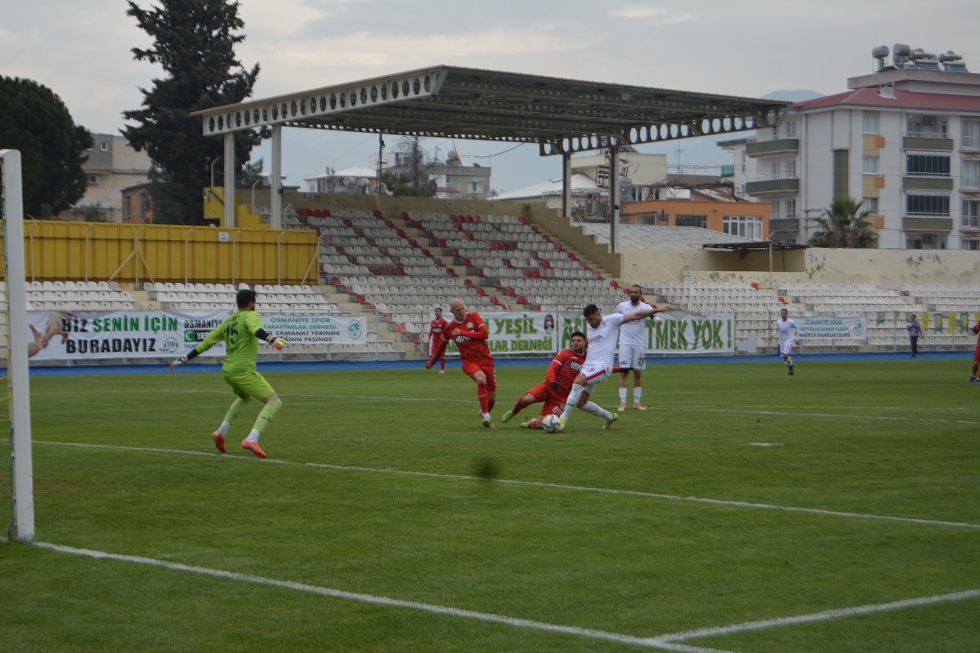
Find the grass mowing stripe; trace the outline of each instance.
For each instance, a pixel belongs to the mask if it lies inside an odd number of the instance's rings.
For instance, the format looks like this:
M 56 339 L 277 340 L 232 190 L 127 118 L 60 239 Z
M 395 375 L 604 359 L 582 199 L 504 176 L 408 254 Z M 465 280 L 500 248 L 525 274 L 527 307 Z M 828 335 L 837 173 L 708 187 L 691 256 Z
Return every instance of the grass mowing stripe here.
M 221 579 L 263 585 L 315 594 L 332 598 L 355 601 L 390 607 L 418 610 L 451 617 L 471 619 L 517 627 L 571 635 L 593 639 L 671 651 L 688 651 L 692 653 L 726 653 L 714 649 L 680 646 L 653 638 L 644 638 L 598 630 L 551 624 L 513 617 L 360 593 L 351 592 L 301 583 L 159 560 L 158 559 L 97 551 L 37 541 L 33 546 L 61 553 L 153 566 L 176 571 L 193 573 Z
M 940 595 L 903 600 L 880 604 L 874 604 L 819 612 L 813 614 L 767 620 L 756 621 L 715 628 L 708 628 L 661 636 L 651 640 L 666 642 L 687 640 L 713 636 L 727 635 L 756 630 L 833 620 L 842 618 L 937 604 L 947 602 L 968 600 L 980 598 L 980 589 L 976 589 Z
M 498 478 L 492 482 L 518 486 L 537 487 L 569 491 L 651 498 L 672 501 L 680 501 L 734 507 L 790 512 L 839 517 L 888 521 L 926 525 L 975 529 L 980 529 L 980 524 L 870 514 L 776 505 L 688 496 L 689 497 L 648 492 L 579 486 Z M 243 456 L 232 456 L 231 459 L 285 465 L 297 465 L 342 471 L 389 474 L 448 479 L 473 480 L 485 480 L 475 476 L 447 474 L 407 470 L 383 469 L 353 466 L 332 465 L 324 463 L 303 463 L 278 459 L 259 460 Z M 189 455 L 210 457 L 225 455 L 216 453 L 166 449 L 42 441 L 35 441 L 35 444 L 101 449 Z
M 716 409 L 701 407 L 691 407 L 669 406 L 659 409 L 669 411 L 718 413 L 731 414 L 764 415 L 798 417 L 815 417 L 833 419 L 860 419 L 890 421 L 915 422 L 948 423 L 970 425 L 979 425 L 979 421 L 941 419 L 935 418 L 920 418 L 880 416 L 855 414 L 830 413 L 814 413 L 783 411 L 763 410 Z

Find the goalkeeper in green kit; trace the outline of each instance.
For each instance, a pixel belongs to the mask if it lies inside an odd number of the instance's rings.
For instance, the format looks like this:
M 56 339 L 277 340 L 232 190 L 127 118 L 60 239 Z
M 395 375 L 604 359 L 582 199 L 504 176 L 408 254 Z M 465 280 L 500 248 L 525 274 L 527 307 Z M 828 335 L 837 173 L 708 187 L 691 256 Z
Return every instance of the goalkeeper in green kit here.
M 227 352 L 222 367 L 223 378 L 237 397 L 228 410 L 219 428 L 211 435 L 217 450 L 226 452 L 225 443 L 228 430 L 246 403 L 253 397 L 257 397 L 264 405 L 246 439 L 242 441 L 242 447 L 261 458 L 266 458 L 266 454 L 258 444 L 259 437 L 281 407 L 281 401 L 265 378 L 255 370 L 258 351 L 258 339 L 264 340 L 280 351 L 286 344 L 282 339 L 267 332 L 263 329 L 259 315 L 255 311 L 257 294 L 249 289 L 241 289 L 235 297 L 238 310 L 226 319 L 188 353 L 170 364 L 171 371 L 177 366 L 183 365 L 219 342 L 225 341 Z

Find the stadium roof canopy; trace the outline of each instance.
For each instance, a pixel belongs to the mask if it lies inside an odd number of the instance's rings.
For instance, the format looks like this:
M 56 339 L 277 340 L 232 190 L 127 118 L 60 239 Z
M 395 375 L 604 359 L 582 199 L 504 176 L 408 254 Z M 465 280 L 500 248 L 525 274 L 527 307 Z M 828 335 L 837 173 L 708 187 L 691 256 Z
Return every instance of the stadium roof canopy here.
M 774 124 L 780 110 L 788 106 L 786 102 L 558 78 L 439 65 L 439 66 L 198 111 L 206 135 L 215 135 L 273 125 L 358 132 L 497 141 L 537 142 L 543 155 L 607 148 L 612 144 L 620 146 L 747 130 Z
M 279 135 L 282 127 L 290 127 L 426 137 L 538 143 L 540 155 L 570 155 L 575 152 L 660 142 L 683 138 L 750 130 L 775 125 L 785 102 L 467 68 L 439 65 L 422 69 L 202 110 L 191 114 L 202 118 L 204 135 L 225 135 L 225 179 L 233 178 L 233 149 L 228 138 L 238 131 L 270 126 L 273 130 L 272 165 L 273 184 L 277 187 L 281 168 Z M 277 215 L 274 197 L 273 222 Z

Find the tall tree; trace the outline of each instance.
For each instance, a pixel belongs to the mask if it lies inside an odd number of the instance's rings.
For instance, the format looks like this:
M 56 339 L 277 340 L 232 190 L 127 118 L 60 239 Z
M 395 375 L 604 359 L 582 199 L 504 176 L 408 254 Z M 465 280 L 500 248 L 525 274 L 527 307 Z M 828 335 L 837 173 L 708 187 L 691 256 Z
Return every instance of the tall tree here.
M 75 124 L 68 110 L 60 98 L 48 88 L 30 80 L 0 76 L 0 146 L 19 150 L 22 156 L 23 198 L 25 214 L 35 218 L 45 218 L 70 207 L 83 196 L 87 185 L 87 178 L 81 166 L 94 142 L 88 130 Z
M 258 63 L 246 71 L 235 57 L 234 47 L 246 37 L 239 32 L 245 25 L 238 15 L 239 3 L 222 0 L 158 0 L 159 7 L 145 10 L 130 0 L 127 15 L 135 17 L 141 29 L 154 39 L 154 46 L 148 49 L 133 48 L 134 58 L 162 66 L 170 77 L 155 79 L 151 90 L 141 89 L 144 97 L 141 109 L 124 112 L 124 117 L 139 124 L 125 127 L 122 132 L 134 149 L 147 151 L 154 163 L 150 175 L 162 214 L 157 222 L 196 224 L 202 221 L 202 189 L 210 184 L 211 161 L 223 155 L 223 141 L 218 138 L 203 136 L 201 119 L 189 116 L 192 111 L 240 102 L 250 96 L 260 69 Z M 237 132 L 235 139 L 236 170 L 240 172 L 252 149 L 261 141 L 262 133 L 255 131 Z
M 841 248 L 876 248 L 878 244 L 878 233 L 868 219 L 870 211 L 861 211 L 862 204 L 847 196 L 840 196 L 833 199 L 829 208 L 824 210 L 824 215 L 815 219 L 819 230 L 810 238 L 809 245 L 816 247 Z
M 392 194 L 396 196 L 411 196 L 434 197 L 437 190 L 436 180 L 429 174 L 436 165 L 423 148 L 418 137 L 404 137 L 399 142 L 395 150 L 396 164 L 383 173 L 381 180 Z

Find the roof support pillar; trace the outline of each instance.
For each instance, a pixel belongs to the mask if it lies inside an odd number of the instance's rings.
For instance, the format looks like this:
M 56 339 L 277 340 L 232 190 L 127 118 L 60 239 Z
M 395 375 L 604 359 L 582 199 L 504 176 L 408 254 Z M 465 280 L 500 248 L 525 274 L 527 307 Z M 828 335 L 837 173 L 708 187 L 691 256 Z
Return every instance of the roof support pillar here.
M 572 194 L 571 171 L 571 152 L 562 152 L 562 214 L 566 219 L 571 218 Z
M 229 228 L 236 228 L 236 214 L 237 202 L 235 172 L 236 163 L 235 158 L 235 135 L 232 131 L 224 135 L 224 180 L 223 203 L 224 215 L 223 226 Z
M 271 155 L 272 159 L 270 201 L 270 225 L 272 229 L 279 230 L 283 228 L 282 209 L 282 178 L 281 174 L 282 168 L 282 124 L 276 124 L 272 126 L 271 143 Z
M 611 145 L 609 149 L 610 156 L 609 163 L 609 200 L 611 224 L 610 227 L 610 247 L 612 253 L 618 253 L 619 249 L 618 245 L 619 221 L 619 145 Z

